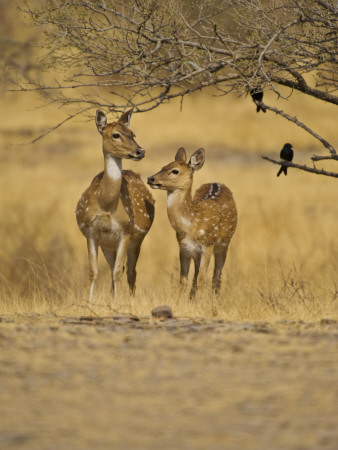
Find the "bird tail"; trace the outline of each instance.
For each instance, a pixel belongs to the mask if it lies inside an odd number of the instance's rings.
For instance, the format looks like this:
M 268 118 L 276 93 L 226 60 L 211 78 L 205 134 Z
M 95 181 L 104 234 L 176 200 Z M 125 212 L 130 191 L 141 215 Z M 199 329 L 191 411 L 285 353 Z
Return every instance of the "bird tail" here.
M 282 165 L 277 174 L 277 176 L 278 178 L 283 171 L 286 176 L 287 174 L 287 167 L 283 165 Z

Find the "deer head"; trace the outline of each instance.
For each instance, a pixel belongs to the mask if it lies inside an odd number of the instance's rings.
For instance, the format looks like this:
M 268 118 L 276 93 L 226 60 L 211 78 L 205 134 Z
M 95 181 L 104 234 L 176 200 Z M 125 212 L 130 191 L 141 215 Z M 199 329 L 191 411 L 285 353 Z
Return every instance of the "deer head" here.
M 205 154 L 204 149 L 201 148 L 195 151 L 187 164 L 186 159 L 186 154 L 185 150 L 182 146 L 177 152 L 174 161 L 165 166 L 156 174 L 148 178 L 148 184 L 154 189 L 162 189 L 171 192 L 178 190 L 186 190 L 191 186 L 193 173 L 197 170 L 201 169 L 205 160 Z
M 110 155 L 119 158 L 131 159 L 137 161 L 141 159 L 145 156 L 145 151 L 136 142 L 134 133 L 128 128 L 133 110 L 132 109 L 122 114 L 118 121 L 108 124 L 106 116 L 103 111 L 97 109 L 96 116 L 96 125 L 99 132 L 102 136 L 103 144 L 103 152 L 106 157 Z

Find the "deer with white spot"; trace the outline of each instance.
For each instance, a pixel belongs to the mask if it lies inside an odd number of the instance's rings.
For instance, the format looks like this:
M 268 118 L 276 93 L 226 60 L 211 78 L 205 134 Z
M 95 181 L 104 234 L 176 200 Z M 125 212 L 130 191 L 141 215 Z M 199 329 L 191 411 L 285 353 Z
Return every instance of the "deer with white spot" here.
M 206 273 L 212 253 L 214 254 L 215 264 L 212 282 L 212 287 L 215 293 L 219 293 L 221 282 L 221 274 L 225 261 L 229 244 L 235 230 L 237 222 L 237 212 L 231 191 L 223 184 L 218 183 L 204 184 L 198 189 L 192 199 L 192 190 L 193 174 L 203 166 L 205 159 L 205 153 L 203 149 L 199 149 L 191 155 L 190 162 L 186 162 L 186 153 L 183 147 L 176 152 L 175 161 L 162 168 L 160 172 L 148 178 L 148 184 L 155 189 L 162 189 L 167 191 L 167 212 L 171 225 L 175 229 L 180 251 L 180 282 L 182 290 L 186 288 L 191 257 L 194 261 L 195 271 L 190 295 L 191 299 L 195 294 L 198 287 L 204 287 Z
M 142 242 L 152 224 L 154 217 L 154 201 L 150 193 L 138 175 L 129 170 L 122 170 L 122 159 L 131 159 L 137 162 L 144 157 L 145 151 L 136 143 L 134 133 L 128 128 L 131 116 L 132 110 L 122 114 L 118 121 L 108 124 L 106 115 L 99 109 L 96 113 L 96 122 L 97 128 L 102 137 L 102 144 L 104 160 L 104 171 L 95 176 L 90 186 L 82 195 L 77 205 L 76 212 L 77 223 L 81 231 L 87 239 L 89 266 L 89 277 L 90 285 L 89 302 L 92 302 L 95 284 L 98 272 L 97 264 L 98 248 L 100 246 L 111 269 L 112 275 L 112 286 L 114 298 L 119 290 L 125 260 L 127 256 L 127 278 L 131 295 L 135 292 L 136 272 L 136 265 L 139 255 Z

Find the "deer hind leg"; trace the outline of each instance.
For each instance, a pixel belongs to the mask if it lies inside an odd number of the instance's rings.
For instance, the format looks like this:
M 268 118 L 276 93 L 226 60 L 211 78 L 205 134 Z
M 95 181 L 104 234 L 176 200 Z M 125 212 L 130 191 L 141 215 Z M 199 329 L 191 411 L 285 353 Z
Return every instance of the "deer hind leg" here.
M 97 244 L 94 239 L 88 237 L 87 242 L 88 255 L 89 267 L 89 277 L 90 287 L 89 298 L 89 302 L 92 303 L 93 299 L 93 295 L 96 281 L 98 273 L 97 261 L 98 253 L 98 248 Z
M 111 291 L 114 292 L 114 279 L 113 274 L 115 265 L 116 257 L 116 251 L 106 249 L 102 248 L 102 251 L 105 257 L 105 258 L 109 265 L 111 269 L 111 273 L 112 281 Z
M 212 282 L 212 288 L 214 292 L 218 295 L 220 290 L 221 284 L 221 278 L 222 270 L 224 266 L 227 254 L 228 246 L 216 250 L 214 253 L 215 260 L 215 264 Z
M 134 295 L 135 294 L 136 284 L 136 265 L 139 257 L 141 245 L 141 243 L 139 243 L 129 247 L 127 251 L 127 278 L 129 287 L 130 295 Z
M 188 276 L 190 266 L 191 258 L 191 257 L 186 255 L 184 251 L 180 247 L 180 252 L 179 256 L 180 260 L 180 292 L 184 292 L 187 286 Z
M 200 268 L 201 260 L 201 254 L 199 254 L 194 257 L 194 265 L 195 269 L 194 274 L 192 285 L 192 287 L 189 295 L 190 299 L 194 298 L 197 290 L 197 284 L 198 276 Z

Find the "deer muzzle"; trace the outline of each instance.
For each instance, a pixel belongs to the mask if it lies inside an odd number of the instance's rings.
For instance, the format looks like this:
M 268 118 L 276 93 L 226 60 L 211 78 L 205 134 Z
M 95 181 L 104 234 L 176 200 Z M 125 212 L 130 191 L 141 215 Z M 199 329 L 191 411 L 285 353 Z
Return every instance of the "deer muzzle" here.
M 138 148 L 133 152 L 128 155 L 130 159 L 135 160 L 133 161 L 138 161 L 144 158 L 145 154 L 145 150 L 141 149 L 143 148 Z

